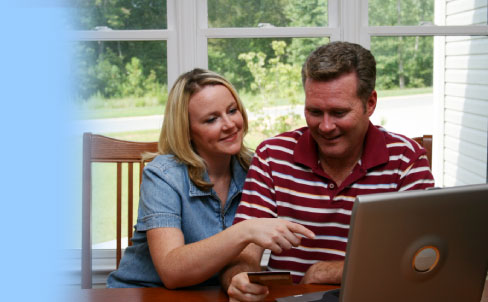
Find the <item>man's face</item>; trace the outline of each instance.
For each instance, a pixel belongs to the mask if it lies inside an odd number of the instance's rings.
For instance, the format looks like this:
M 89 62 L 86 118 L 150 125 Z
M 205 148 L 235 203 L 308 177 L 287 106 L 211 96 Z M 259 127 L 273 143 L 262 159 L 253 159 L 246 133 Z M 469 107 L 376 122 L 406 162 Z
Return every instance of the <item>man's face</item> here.
M 336 79 L 325 82 L 307 79 L 305 83 L 305 117 L 312 136 L 318 144 L 319 150 L 319 158 L 322 160 L 357 160 L 361 153 L 364 138 L 368 128 L 369 122 L 369 118 L 375 110 L 377 96 L 374 90 L 365 105 L 357 95 L 357 74 L 353 72 L 341 76 Z

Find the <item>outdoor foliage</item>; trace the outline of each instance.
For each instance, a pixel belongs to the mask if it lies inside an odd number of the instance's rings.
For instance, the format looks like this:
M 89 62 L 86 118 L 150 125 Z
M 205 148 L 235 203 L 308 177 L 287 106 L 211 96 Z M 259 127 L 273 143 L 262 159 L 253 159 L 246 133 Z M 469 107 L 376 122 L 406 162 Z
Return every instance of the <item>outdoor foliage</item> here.
M 424 87 L 432 85 L 433 47 L 433 37 L 417 37 L 372 37 L 371 42 L 371 50 L 376 57 L 378 74 L 377 81 L 377 88 L 384 89 L 414 87 Z M 432 23 L 434 10 L 432 1 L 408 0 L 371 0 L 369 3 L 369 24 L 372 26 L 389 26 L 412 25 L 419 25 Z
M 167 90 L 166 41 L 100 41 L 96 42 L 77 42 L 75 59 L 77 82 L 75 97 L 80 103 L 94 98 L 105 100 L 123 98 L 157 97 L 160 104 L 164 104 Z M 209 68 L 227 77 L 240 92 L 256 96 L 262 104 L 272 105 L 274 100 L 288 98 L 291 104 L 296 101 L 296 97 L 301 91 L 300 80 L 285 72 L 298 74 L 307 55 L 318 46 L 328 42 L 328 38 L 236 38 L 232 39 L 208 39 Z M 208 0 L 208 25 L 214 27 L 328 26 L 327 0 L 270 0 L 266 1 Z M 377 88 L 383 89 L 432 86 L 433 37 L 372 37 L 371 49 L 377 60 L 378 67 Z M 94 30 L 166 28 L 166 0 L 89 0 L 78 2 L 78 10 L 73 21 L 73 28 Z M 433 1 L 407 0 L 370 0 L 369 5 L 370 25 L 416 25 L 431 21 L 433 17 Z M 249 109 L 254 110 L 255 104 Z
M 247 108 L 252 112 L 256 113 L 260 113 L 256 120 L 252 121 L 251 128 L 256 129 L 267 137 L 291 129 L 292 127 L 301 116 L 294 111 L 296 105 L 302 102 L 299 93 L 301 85 L 301 76 L 300 69 L 295 65 L 286 63 L 284 59 L 286 54 L 286 43 L 282 41 L 272 41 L 272 48 L 274 52 L 274 57 L 269 58 L 266 63 L 266 54 L 259 52 L 250 52 L 239 55 L 239 60 L 245 61 L 247 67 L 253 77 L 253 81 L 250 86 L 251 92 L 256 96 L 246 103 Z M 271 107 L 275 106 L 277 102 L 284 99 L 287 100 L 286 114 L 276 115 L 276 112 L 269 112 L 263 111 L 264 107 Z M 281 83 L 290 83 L 284 86 Z
M 113 98 L 151 96 L 159 98 L 159 102 L 163 103 L 166 99 L 160 96 L 166 89 L 167 82 L 166 41 L 129 42 L 123 41 L 99 41 L 97 42 L 76 42 L 74 60 L 77 86 L 75 92 L 74 99 L 83 102 L 95 97 L 107 99 Z M 72 25 L 74 29 L 93 30 L 138 29 L 161 29 L 166 28 L 166 1 L 144 0 L 79 0 L 77 4 L 77 8 L 73 16 Z

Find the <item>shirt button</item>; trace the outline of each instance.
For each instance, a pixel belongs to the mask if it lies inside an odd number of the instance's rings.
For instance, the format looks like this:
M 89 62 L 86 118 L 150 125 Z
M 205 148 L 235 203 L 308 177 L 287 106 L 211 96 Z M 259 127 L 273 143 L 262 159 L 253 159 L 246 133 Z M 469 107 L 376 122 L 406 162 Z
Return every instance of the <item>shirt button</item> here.
M 332 183 L 330 183 L 329 186 L 330 189 L 334 189 L 335 185 Z

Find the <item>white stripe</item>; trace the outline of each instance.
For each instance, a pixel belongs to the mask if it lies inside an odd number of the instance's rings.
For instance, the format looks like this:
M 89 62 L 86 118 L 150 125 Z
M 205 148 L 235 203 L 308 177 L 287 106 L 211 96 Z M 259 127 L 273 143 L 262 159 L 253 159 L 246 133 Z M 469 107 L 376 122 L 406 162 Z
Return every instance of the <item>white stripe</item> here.
M 389 159 L 391 161 L 397 160 L 401 160 L 407 163 L 411 160 L 407 157 L 403 155 L 392 155 L 394 156 L 390 156 Z
M 271 254 L 270 259 L 272 259 L 278 261 L 288 261 L 305 264 L 313 264 L 319 261 L 317 260 L 307 260 L 295 257 L 275 256 L 277 255 Z
M 355 197 L 351 196 L 338 195 L 333 198 L 334 201 L 339 201 L 341 200 L 350 202 L 354 202 L 356 198 L 357 197 L 353 196 Z
M 260 156 L 256 155 L 256 157 L 260 163 L 268 167 L 269 167 L 269 163 L 267 159 L 266 160 L 261 158 Z
M 336 255 L 345 256 L 345 252 L 343 251 L 333 249 L 321 248 L 309 248 L 301 246 L 300 246 L 296 248 L 296 249 L 304 251 L 313 252 L 319 252 L 328 254 L 332 254 Z
M 287 141 L 295 143 L 297 143 L 297 140 L 296 139 L 292 137 L 282 136 L 276 136 L 278 137 L 274 137 L 266 141 L 268 141 L 276 139 L 280 140 Z
M 320 181 L 313 181 L 305 180 L 300 178 L 296 178 L 290 175 L 281 173 L 279 172 L 273 172 L 273 176 L 292 181 L 296 183 L 303 184 L 311 186 L 321 187 L 326 189 L 329 187 L 324 182 Z
M 243 194 L 246 194 L 252 196 L 257 196 L 263 201 L 264 201 L 273 207 L 276 207 L 276 202 L 272 199 L 266 196 L 265 196 L 258 192 L 253 190 L 242 190 Z
M 310 199 L 321 200 L 330 200 L 330 197 L 327 195 L 318 195 L 300 192 L 277 186 L 275 188 L 276 192 L 280 192 L 286 194 L 292 195 L 293 196 L 306 198 Z
M 256 172 L 266 178 L 270 180 L 271 182 L 272 180 L 272 178 L 269 174 L 258 167 L 254 165 L 251 165 L 249 169 L 250 170 L 252 170 Z
M 332 222 L 314 222 L 302 220 L 287 216 L 279 216 L 279 218 L 285 219 L 289 221 L 301 224 L 305 226 L 325 227 L 335 227 L 345 229 L 349 229 L 349 225 Z
M 351 185 L 351 188 L 362 189 L 372 189 L 370 190 L 377 189 L 395 189 L 397 188 L 397 184 L 396 183 L 393 183 L 389 184 L 355 184 Z
M 293 154 L 293 150 L 281 146 L 269 145 L 265 145 L 258 151 L 263 152 L 268 149 L 281 151 L 289 154 Z
M 247 215 L 242 213 L 237 213 L 235 216 L 235 218 L 241 218 L 247 220 L 252 219 L 256 219 L 256 217 Z M 266 212 L 272 214 L 274 218 L 277 218 L 276 214 L 271 212 Z
M 419 167 L 412 169 L 408 169 L 404 172 L 401 175 L 400 179 L 404 178 L 405 176 L 420 172 L 429 171 L 430 171 L 430 168 L 428 167 Z
M 434 180 L 428 179 L 421 179 L 409 184 L 406 186 L 399 189 L 399 191 L 404 191 L 409 189 L 413 187 L 418 184 L 433 184 L 435 183 Z
M 348 242 L 348 238 L 347 237 L 333 236 L 320 235 L 316 235 L 315 238 L 317 240 L 323 240 L 334 241 L 338 241 L 346 243 Z
M 271 162 L 281 165 L 287 166 L 296 170 L 307 172 L 312 172 L 312 169 L 308 168 L 304 168 L 300 166 L 296 165 L 293 164 L 287 161 L 281 160 L 271 157 L 270 157 L 267 159 L 268 163 Z
M 273 194 L 275 194 L 275 192 L 273 188 L 270 188 L 265 184 L 261 182 L 254 178 L 246 178 L 245 182 L 246 181 L 248 183 L 254 183 L 258 185 L 266 190 L 268 190 Z
M 407 147 L 413 152 L 415 152 L 415 150 L 411 143 L 406 139 L 405 138 L 394 133 L 388 132 L 390 135 L 398 139 L 399 139 L 404 142 L 406 147 Z
M 391 143 L 386 145 L 387 148 L 400 147 L 408 147 L 405 143 L 401 142 L 394 142 L 396 143 Z
M 295 205 L 287 202 L 281 201 L 277 201 L 277 205 L 280 206 L 297 210 L 314 213 L 327 214 L 338 214 L 351 215 L 351 211 L 340 208 L 335 208 L 337 209 L 331 208 L 317 208 L 301 206 Z
M 391 170 L 375 171 L 367 173 L 366 176 L 375 176 L 390 175 L 397 174 L 401 175 L 403 171 L 399 169 L 394 169 L 396 170 Z

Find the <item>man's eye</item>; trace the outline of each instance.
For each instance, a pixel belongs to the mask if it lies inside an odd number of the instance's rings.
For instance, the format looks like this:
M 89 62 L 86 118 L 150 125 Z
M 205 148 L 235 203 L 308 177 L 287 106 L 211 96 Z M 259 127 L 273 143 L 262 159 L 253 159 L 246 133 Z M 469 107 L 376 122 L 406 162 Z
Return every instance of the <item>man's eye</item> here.
M 346 111 L 335 111 L 333 114 L 336 116 L 341 117 L 345 115 L 346 113 Z

